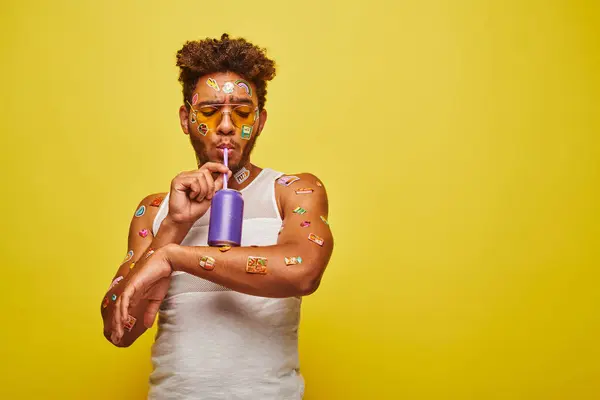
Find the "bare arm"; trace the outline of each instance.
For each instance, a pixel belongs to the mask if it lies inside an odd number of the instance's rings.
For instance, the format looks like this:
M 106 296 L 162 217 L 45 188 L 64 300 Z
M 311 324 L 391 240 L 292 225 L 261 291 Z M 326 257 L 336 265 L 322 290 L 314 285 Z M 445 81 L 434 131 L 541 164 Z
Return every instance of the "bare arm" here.
M 299 174 L 300 179 L 287 187 L 276 184 L 283 216 L 283 229 L 280 234 L 276 245 L 261 247 L 242 247 L 232 248 L 224 252 L 215 247 L 170 245 L 163 248 L 165 258 L 170 262 L 173 269 L 183 271 L 240 292 L 263 297 L 282 297 L 303 296 L 313 293 L 318 287 L 333 250 L 333 237 L 327 221 L 328 203 L 325 189 L 317 184 L 318 179 L 310 174 Z M 304 188 L 313 190 L 300 191 Z
M 156 237 L 152 236 L 152 224 L 157 213 L 160 197 L 165 198 L 165 193 L 149 195 L 140 202 L 136 210 L 137 216 L 133 216 L 130 225 L 128 239 L 128 254 L 124 261 L 118 269 L 113 282 L 114 287 L 108 290 L 102 301 L 101 310 L 104 326 L 104 335 L 111 342 L 111 334 L 116 301 L 123 289 L 128 276 L 138 262 L 145 258 L 151 249 L 155 251 L 169 244 L 180 244 L 187 233 L 191 225 L 173 223 L 168 216 L 162 222 Z M 119 347 L 127 347 L 148 329 L 141 322 L 149 301 L 145 301 L 136 308 L 131 310 L 131 315 L 140 322 L 135 324 L 132 329 L 123 338 L 118 344 Z M 143 205 L 144 213 L 140 212 Z

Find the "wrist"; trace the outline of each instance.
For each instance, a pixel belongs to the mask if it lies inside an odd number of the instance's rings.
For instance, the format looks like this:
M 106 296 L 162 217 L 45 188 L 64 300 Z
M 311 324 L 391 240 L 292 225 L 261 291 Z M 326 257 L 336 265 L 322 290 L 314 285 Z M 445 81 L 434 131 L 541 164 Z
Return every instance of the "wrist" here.
M 178 260 L 178 256 L 183 247 L 175 243 L 171 243 L 166 245 L 158 250 L 161 252 L 160 256 L 168 262 L 171 267 L 172 272 L 177 270 L 176 266 L 179 263 L 175 262 Z
M 181 243 L 193 225 L 193 223 L 185 222 L 177 222 L 172 219 L 168 214 L 163 220 L 159 229 L 158 234 L 162 237 L 168 242 L 177 244 Z

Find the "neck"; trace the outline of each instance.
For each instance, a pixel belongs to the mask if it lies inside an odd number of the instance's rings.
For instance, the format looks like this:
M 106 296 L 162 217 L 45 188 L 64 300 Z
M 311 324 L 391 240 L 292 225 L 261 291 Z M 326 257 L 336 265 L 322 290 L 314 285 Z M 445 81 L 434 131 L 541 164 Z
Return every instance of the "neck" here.
M 248 186 L 258 175 L 263 168 L 258 167 L 248 162 L 231 176 L 228 181 L 228 188 L 238 190 L 240 190 Z

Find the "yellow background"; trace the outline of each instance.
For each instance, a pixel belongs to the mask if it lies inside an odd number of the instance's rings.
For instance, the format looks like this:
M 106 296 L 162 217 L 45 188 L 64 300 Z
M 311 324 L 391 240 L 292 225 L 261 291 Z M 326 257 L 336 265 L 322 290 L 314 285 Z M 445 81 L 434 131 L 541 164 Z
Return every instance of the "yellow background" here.
M 302 370 L 307 382 L 306 399 L 600 399 L 599 292 L 599 178 L 600 8 L 597 1 L 441 1 L 177 1 L 35 1 L 2 1 L 0 17 L 0 125 L 2 130 L 1 329 L 0 399 L 132 399 L 145 397 L 153 330 L 128 349 L 115 349 L 103 338 L 99 308 L 102 297 L 126 251 L 127 226 L 139 200 L 149 193 L 168 190 L 170 180 L 180 171 L 195 168 L 193 150 L 178 127 L 177 112 L 181 99 L 174 56 L 185 40 L 230 33 L 264 46 L 279 65 L 278 75 L 268 88 L 269 119 L 253 156 L 256 164 L 288 172 L 311 172 L 323 179 L 330 197 L 330 220 L 337 241 L 334 255 L 319 291 L 304 300 L 300 345 Z

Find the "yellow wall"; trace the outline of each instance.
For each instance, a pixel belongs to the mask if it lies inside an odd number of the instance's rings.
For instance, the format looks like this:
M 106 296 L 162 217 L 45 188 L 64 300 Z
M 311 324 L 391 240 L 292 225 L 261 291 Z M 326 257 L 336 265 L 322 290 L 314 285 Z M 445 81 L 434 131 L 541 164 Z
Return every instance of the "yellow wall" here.
M 336 250 L 320 290 L 304 302 L 300 345 L 302 369 L 307 382 L 307 399 L 597 399 L 600 392 L 598 293 L 599 179 L 600 9 L 596 1 L 465 1 L 241 1 L 211 2 L 205 1 L 4 1 L 0 7 L 0 99 L 2 206 L 2 311 L 0 399 L 143 399 L 150 370 L 149 352 L 154 330 L 129 349 L 115 349 L 102 337 L 98 304 L 125 252 L 128 223 L 138 201 L 148 193 L 168 190 L 170 180 L 180 171 L 195 168 L 193 151 L 176 124 L 180 95 L 174 55 L 185 40 L 228 33 L 244 36 L 267 49 L 280 67 L 268 93 L 269 122 L 254 154 L 256 164 L 290 172 L 313 171 L 328 187 Z

